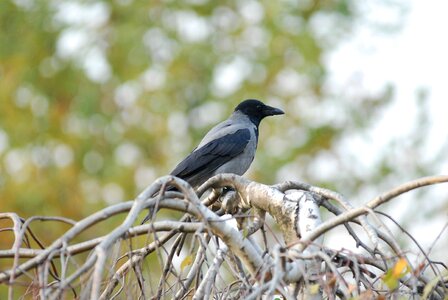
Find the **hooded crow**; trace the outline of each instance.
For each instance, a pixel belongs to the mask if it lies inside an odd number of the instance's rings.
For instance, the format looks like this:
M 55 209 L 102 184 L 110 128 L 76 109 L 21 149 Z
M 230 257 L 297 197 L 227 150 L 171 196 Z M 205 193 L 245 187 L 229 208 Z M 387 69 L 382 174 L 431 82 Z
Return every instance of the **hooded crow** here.
M 185 180 L 194 188 L 198 187 L 208 179 L 217 174 L 226 173 L 231 173 L 239 175 L 243 175 L 249 168 L 254 158 L 257 146 L 258 140 L 259 125 L 262 119 L 268 116 L 284 114 L 282 110 L 263 104 L 260 100 L 249 99 L 240 103 L 229 118 L 212 128 L 205 136 L 200 143 L 184 160 L 180 162 L 170 174 Z
M 285 114 L 282 110 L 266 105 L 259 100 L 249 99 L 240 103 L 228 119 L 218 124 L 209 131 L 195 149 L 183 160 L 178 164 L 170 174 L 180 178 L 188 182 L 193 188 L 197 188 L 212 176 L 223 173 L 231 173 L 239 175 L 243 175 L 249 168 L 254 158 L 258 142 L 259 125 L 262 119 L 269 116 Z M 146 222 L 149 218 L 149 214 L 143 222 Z

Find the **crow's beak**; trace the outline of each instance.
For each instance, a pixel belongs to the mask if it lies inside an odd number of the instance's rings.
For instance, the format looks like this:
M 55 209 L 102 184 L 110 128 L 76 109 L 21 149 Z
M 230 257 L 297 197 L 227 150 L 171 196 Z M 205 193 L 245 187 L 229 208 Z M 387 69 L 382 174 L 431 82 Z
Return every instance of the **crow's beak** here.
M 280 109 L 266 105 L 263 110 L 264 115 L 267 116 L 280 115 L 285 114 L 283 113 L 285 112 Z

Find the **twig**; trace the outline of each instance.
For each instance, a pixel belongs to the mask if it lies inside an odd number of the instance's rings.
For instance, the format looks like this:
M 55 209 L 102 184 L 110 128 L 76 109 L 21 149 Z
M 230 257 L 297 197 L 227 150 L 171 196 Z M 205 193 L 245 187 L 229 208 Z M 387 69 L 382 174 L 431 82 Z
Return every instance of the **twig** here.
M 370 201 L 363 207 L 355 208 L 345 212 L 323 223 L 314 230 L 302 240 L 303 244 L 302 243 L 304 249 L 307 244 L 329 230 L 336 226 L 353 219 L 361 215 L 368 213 L 369 209 L 373 209 L 406 192 L 421 187 L 441 183 L 448 182 L 448 176 L 433 176 L 429 177 L 426 177 L 409 182 L 399 186 L 377 197 Z
M 224 245 L 217 249 L 217 253 L 212 263 L 204 277 L 201 282 L 193 297 L 193 300 L 206 299 L 210 299 L 210 294 L 212 290 L 212 286 L 214 282 L 219 269 L 221 266 L 228 251 L 228 247 Z

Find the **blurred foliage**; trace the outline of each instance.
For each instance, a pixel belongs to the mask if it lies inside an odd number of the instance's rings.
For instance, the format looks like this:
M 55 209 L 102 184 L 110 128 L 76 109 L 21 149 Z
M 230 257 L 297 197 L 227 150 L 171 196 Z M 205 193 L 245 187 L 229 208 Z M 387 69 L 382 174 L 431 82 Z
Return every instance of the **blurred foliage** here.
M 397 183 L 432 171 L 433 163 L 418 160 L 429 122 L 425 93 L 421 93 L 417 103 L 421 112 L 416 132 L 399 140 L 404 151 L 391 146 L 375 160 L 375 168 L 355 160 L 351 155 L 364 149 L 346 150 L 347 139 L 356 141 L 390 104 L 394 94 L 394 86 L 386 86 L 378 95 L 365 92 L 360 82 L 354 82 L 349 86 L 336 87 L 328 84 L 328 55 L 352 34 L 360 15 L 353 0 L 297 1 L 232 1 L 216 2 L 204 0 L 164 1 L 2 0 L 0 7 L 0 212 L 11 211 L 27 218 L 33 215 L 56 215 L 79 219 L 109 204 L 133 198 L 157 177 L 167 174 L 194 147 L 209 128 L 229 115 L 237 103 L 246 98 L 257 98 L 269 104 L 283 108 L 288 114 L 263 121 L 257 155 L 247 177 L 270 184 L 283 179 L 301 180 L 328 187 L 350 195 L 370 189 L 364 185 L 382 182 L 394 174 L 401 178 Z M 35 227 L 44 242 L 65 231 L 67 226 L 55 227 L 51 233 Z M 10 246 L 12 236 L 1 232 L 0 249 Z M 112 226 L 121 220 L 116 218 L 106 224 Z M 375 187 L 375 194 L 383 188 Z
M 1 103 L 0 118 L 0 196 L 2 200 L 2 211 L 14 211 L 25 217 L 37 214 L 58 215 L 78 219 L 109 203 L 130 199 L 157 177 L 166 174 L 183 156 L 189 152 L 211 126 L 226 117 L 237 103 L 246 98 L 257 98 L 285 109 L 302 96 L 313 97 L 317 102 L 324 101 L 321 88 L 326 76 L 323 55 L 350 31 L 353 16 L 350 2 L 345 0 L 308 2 L 230 1 L 219 5 L 206 1 L 120 1 L 0 1 L 0 16 L 2 32 L 0 36 L 0 99 Z M 339 129 L 325 124 L 311 129 L 308 138 L 300 147 L 288 149 L 288 155 L 273 157 L 266 143 L 268 136 L 279 135 L 287 128 L 301 126 L 300 111 L 288 111 L 287 118 L 266 121 L 263 125 L 259 155 L 251 177 L 259 181 L 274 182 L 279 163 L 292 160 L 301 153 L 329 147 L 333 138 L 339 134 Z M 321 29 L 320 18 L 326 27 Z
M 383 91 L 373 95 L 364 91 L 361 83 L 355 82 L 349 87 L 335 87 L 328 83 L 328 55 L 352 34 L 361 13 L 351 0 L 302 1 L 227 1 L 218 3 L 205 0 L 170 1 L 136 1 L 130 0 L 88 1 L 0 0 L 0 191 L 1 211 L 13 211 L 24 217 L 35 215 L 56 215 L 79 219 L 109 204 L 133 198 L 157 177 L 167 174 L 181 158 L 190 152 L 209 128 L 229 115 L 237 103 L 246 98 L 256 98 L 285 110 L 287 115 L 266 120 L 261 126 L 260 143 L 254 163 L 247 175 L 251 179 L 270 184 L 283 179 L 301 180 L 336 189 L 344 193 L 354 193 L 362 189 L 366 181 L 380 182 L 398 169 L 395 164 L 397 157 L 386 153 L 378 159 L 376 168 L 367 168 L 353 163 L 349 154 L 344 153 L 345 139 L 371 125 L 389 104 L 394 94 L 394 86 L 385 86 Z M 402 170 L 408 174 L 425 174 L 429 169 L 417 163 L 415 168 Z M 424 136 L 423 130 L 408 143 L 415 146 Z M 9 237 L 0 241 L 1 248 L 10 242 Z M 424 93 L 418 104 L 425 108 Z M 428 122 L 424 109 L 420 120 Z M 57 235 L 66 227 L 53 229 Z

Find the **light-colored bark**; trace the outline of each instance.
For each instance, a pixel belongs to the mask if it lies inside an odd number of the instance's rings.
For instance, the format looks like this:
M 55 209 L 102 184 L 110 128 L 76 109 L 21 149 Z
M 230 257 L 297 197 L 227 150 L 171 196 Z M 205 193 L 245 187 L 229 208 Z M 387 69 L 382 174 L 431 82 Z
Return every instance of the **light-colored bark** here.
M 376 291 L 376 295 L 414 295 L 429 283 L 432 288 L 429 292 L 434 299 L 443 299 L 447 292 L 442 283 L 444 271 L 423 252 L 426 258 L 423 265 L 434 273 L 430 278 L 420 272 L 421 264 L 414 266 L 409 258 L 407 249 L 402 248 L 393 233 L 382 220 L 383 215 L 374 209 L 410 190 L 429 185 L 448 182 L 448 176 L 436 176 L 419 179 L 399 186 L 373 199 L 360 207 L 354 207 L 346 198 L 335 192 L 302 183 L 290 181 L 271 186 L 251 181 L 237 175 L 221 174 L 210 179 L 195 192 L 186 182 L 171 176 L 161 178 L 148 187 L 134 200 L 110 206 L 78 222 L 60 217 L 34 217 L 23 221 L 15 213 L 0 213 L 0 219 L 12 220 L 13 227 L 1 229 L 13 231 L 15 239 L 10 249 L 0 251 L 0 259 L 10 259 L 12 267 L 0 273 L 0 282 L 9 284 L 9 299 L 15 298 L 15 284 L 22 278 L 31 280 L 30 284 L 38 283 L 41 298 L 58 299 L 77 289 L 81 298 L 108 299 L 115 293 L 137 293 L 136 297 L 169 296 L 179 299 L 189 296 L 198 299 L 213 297 L 239 297 L 243 295 L 248 299 L 278 295 L 286 299 L 320 299 L 324 297 L 357 297 L 370 290 Z M 31 226 L 36 220 L 49 222 L 63 222 L 73 226 L 45 249 L 25 248 L 25 239 L 32 238 Z M 350 236 L 365 250 L 363 254 L 337 251 L 324 246 L 322 235 L 341 225 L 345 226 Z M 120 213 L 126 213 L 122 223 L 108 234 L 80 242 L 72 242 L 87 230 Z M 184 216 L 177 221 L 154 219 L 146 225 L 136 225 L 140 214 L 149 207 L 184 212 Z M 145 283 L 150 280 L 144 263 L 146 258 L 154 254 L 164 271 L 157 292 Z M 406 274 L 396 278 L 398 289 L 385 292 L 379 277 L 396 268 L 398 263 L 405 264 Z M 126 249 L 139 237 L 147 236 L 146 247 Z M 267 227 L 265 219 L 268 213 L 278 226 L 278 233 Z M 364 229 L 368 241 L 364 241 L 353 229 L 354 224 Z M 320 207 L 336 215 L 322 221 Z M 192 259 L 184 261 L 180 269 L 177 257 L 181 253 Z M 169 185 L 175 186 L 179 192 L 162 192 Z M 223 186 L 234 189 L 220 197 Z M 59 264 L 60 274 L 54 276 L 55 264 Z M 89 253 L 86 259 L 78 263 L 82 253 Z M 169 286 L 178 286 L 178 290 L 170 290 Z M 212 188 L 212 193 L 204 193 Z

